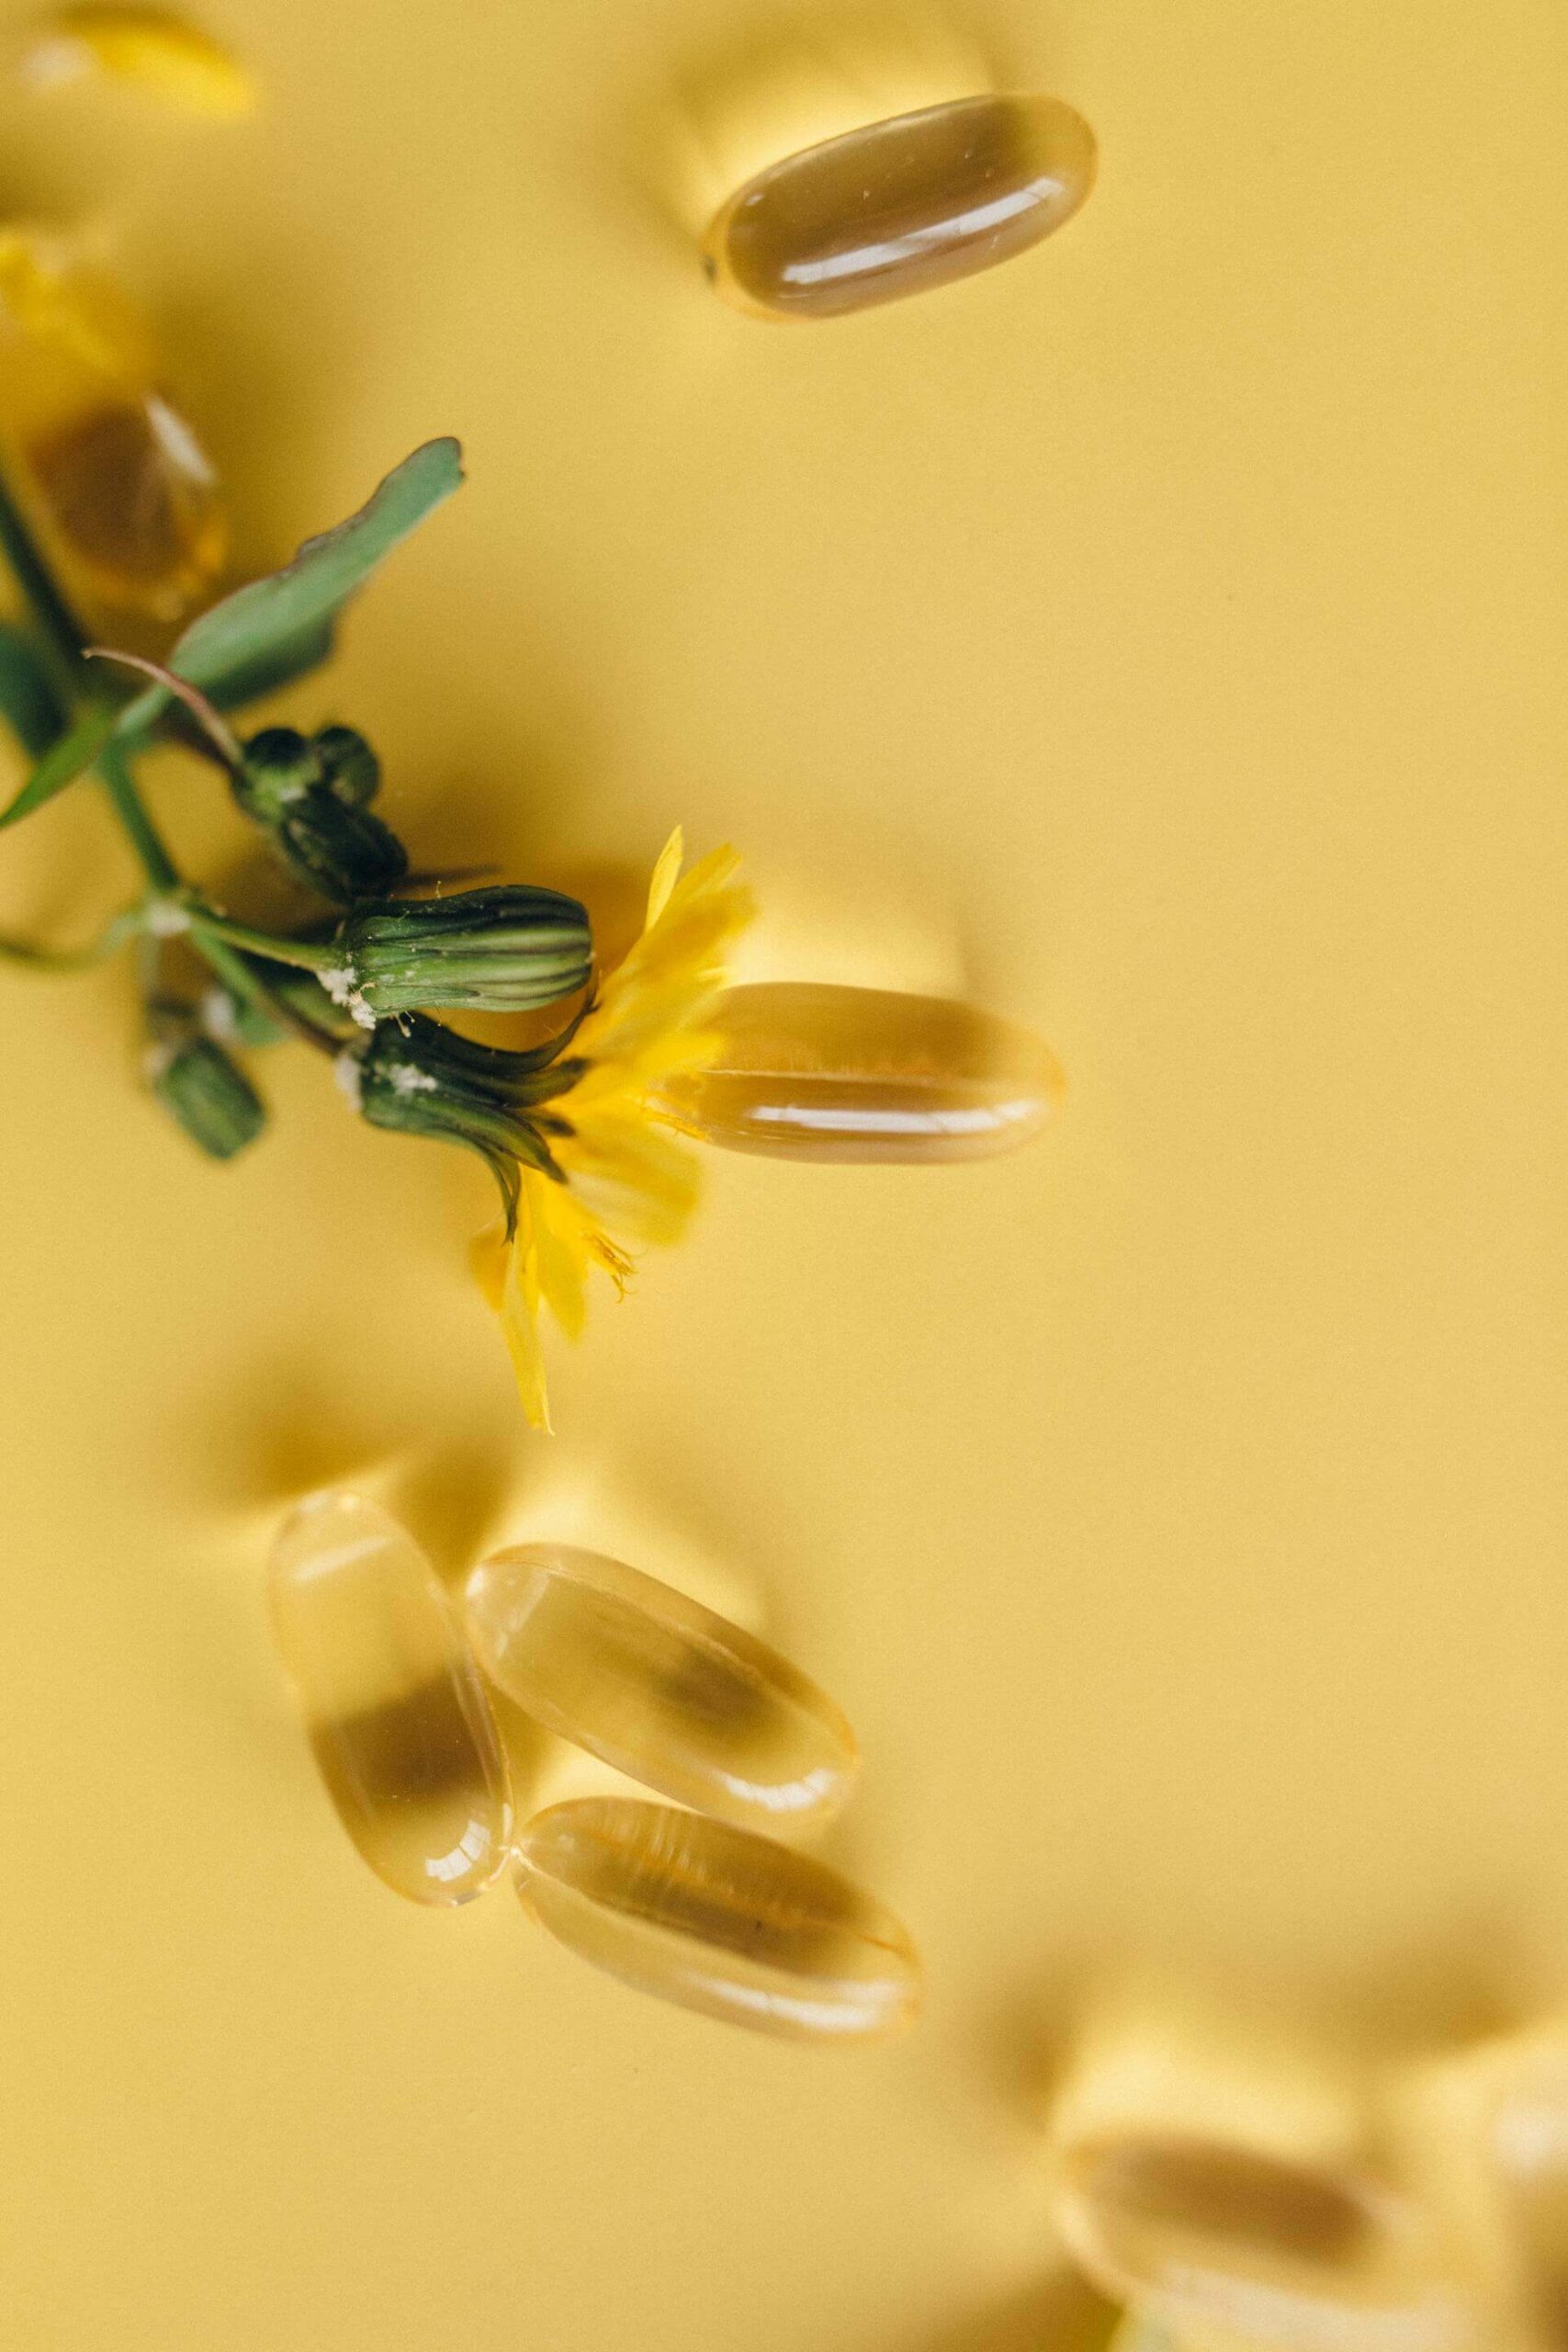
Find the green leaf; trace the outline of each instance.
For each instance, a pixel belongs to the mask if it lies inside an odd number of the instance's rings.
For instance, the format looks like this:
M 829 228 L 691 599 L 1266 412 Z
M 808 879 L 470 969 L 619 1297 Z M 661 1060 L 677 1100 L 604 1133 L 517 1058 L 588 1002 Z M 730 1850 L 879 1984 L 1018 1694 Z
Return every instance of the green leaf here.
M 68 718 L 43 660 L 27 634 L 11 623 L 0 621 L 0 710 L 28 753 L 38 760 L 65 730 Z
M 0 815 L 0 831 L 39 809 L 72 784 L 92 765 L 115 731 L 117 714 L 112 710 L 92 710 L 53 744 L 11 804 Z
M 206 687 L 209 699 L 222 711 L 237 710 L 307 675 L 330 659 L 334 649 L 335 619 L 331 616 L 263 653 L 237 664 Z
M 459 444 L 446 437 L 424 444 L 387 476 L 364 508 L 333 529 L 304 542 L 290 564 L 276 573 L 249 583 L 205 613 L 183 633 L 169 658 L 169 667 L 210 695 L 239 674 L 276 675 L 276 665 L 297 656 L 302 643 L 319 642 L 342 606 L 392 549 L 462 482 Z

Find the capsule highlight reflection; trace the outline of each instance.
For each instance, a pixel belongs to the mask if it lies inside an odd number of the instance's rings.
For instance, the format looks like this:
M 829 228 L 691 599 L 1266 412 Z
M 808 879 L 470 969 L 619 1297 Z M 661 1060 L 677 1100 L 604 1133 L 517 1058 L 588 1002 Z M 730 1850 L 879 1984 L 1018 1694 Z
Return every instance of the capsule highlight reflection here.
M 1436 2233 L 1422 2209 L 1389 2187 L 1348 2169 L 1303 2162 L 1234 2143 L 1175 2134 L 1127 2133 L 1072 2146 L 1060 2157 L 1054 2208 L 1064 2239 L 1096 2283 L 1118 2301 L 1143 2301 L 1170 2316 L 1232 2332 L 1248 2342 L 1303 2352 L 1435 2352 L 1461 2334 L 1461 2306 L 1438 2261 Z
M 517 1887 L 525 1906 L 570 1950 L 626 1983 L 704 2014 L 789 2039 L 840 2041 L 886 2034 L 910 2022 L 919 2003 L 919 1965 L 907 1931 L 886 1909 L 816 1860 L 719 1821 L 639 1801 L 596 1797 L 551 1806 L 529 1823 L 517 1842 Z
M 718 288 L 736 307 L 766 317 L 810 319 L 836 316 L 945 285 L 1033 246 L 1074 215 L 1093 187 L 1096 155 L 1093 133 L 1077 111 L 1055 98 L 993 95 L 971 97 L 878 121 L 792 154 L 758 174 L 731 197 L 711 223 L 705 245 L 705 262 Z
M 190 427 L 158 390 L 154 355 L 145 323 L 109 280 L 85 266 L 51 255 L 44 243 L 17 232 L 0 232 L 0 435 L 42 530 L 82 590 L 117 607 L 169 620 L 212 585 L 227 558 L 228 528 L 214 470 Z
M 465 1588 L 464 1611 L 469 1639 L 487 1675 L 507 1697 L 546 1727 L 656 1790 L 720 1818 L 761 1829 L 817 1824 L 839 1808 L 852 1787 L 858 1759 L 851 1726 L 827 1695 L 769 1646 L 670 1586 L 610 1558 L 560 1544 L 534 1544 L 502 1551 L 475 1568 Z
M 666 1082 L 660 1106 L 677 1126 L 706 1141 L 753 1154 L 817 1161 L 930 1162 L 987 1157 L 1024 1142 L 1037 1133 L 1065 1091 L 1064 1073 L 1046 1047 L 1025 1029 L 946 999 L 814 983 L 766 983 L 730 989 L 720 998 L 710 1019 L 722 1042 L 711 1065 Z
M 314 1497 L 291 1514 L 275 1545 L 269 1578 L 273 1626 L 283 1659 L 299 1688 L 313 1750 L 343 1824 L 369 1867 L 394 1891 L 422 1904 L 450 1906 L 468 1901 L 495 1881 L 506 1860 L 513 1826 L 508 1771 L 488 1700 L 445 1592 L 423 1554 L 394 1519 L 363 1498 L 334 1492 Z

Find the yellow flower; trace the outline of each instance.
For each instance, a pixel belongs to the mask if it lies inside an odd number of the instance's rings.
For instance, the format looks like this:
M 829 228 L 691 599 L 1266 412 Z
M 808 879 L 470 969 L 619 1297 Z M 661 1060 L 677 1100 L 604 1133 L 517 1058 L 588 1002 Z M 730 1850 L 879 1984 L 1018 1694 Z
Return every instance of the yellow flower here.
M 47 87 L 93 75 L 141 88 L 181 111 L 204 117 L 229 118 L 247 112 L 255 102 L 254 84 L 237 61 L 209 36 L 175 15 L 160 9 L 85 5 L 61 10 L 35 31 L 21 52 L 17 71 L 34 87 Z
M 728 848 L 714 851 L 682 878 L 682 834 L 677 828 L 655 866 L 644 933 L 604 985 L 570 1048 L 572 1079 L 541 1121 L 564 1182 L 525 1167 L 515 1231 L 491 1230 L 474 1244 L 474 1271 L 502 1324 L 528 1419 L 537 1428 L 550 1427 L 538 1324 L 541 1306 L 574 1339 L 583 1328 L 588 1275 L 597 1267 L 621 1290 L 633 1269 L 629 1250 L 677 1240 L 695 1204 L 700 1181 L 697 1159 L 663 1125 L 654 1097 L 670 1077 L 707 1065 L 718 1049 L 718 1038 L 704 1023 L 723 979 L 727 949 L 753 912 L 750 893 L 734 880 L 739 857 Z

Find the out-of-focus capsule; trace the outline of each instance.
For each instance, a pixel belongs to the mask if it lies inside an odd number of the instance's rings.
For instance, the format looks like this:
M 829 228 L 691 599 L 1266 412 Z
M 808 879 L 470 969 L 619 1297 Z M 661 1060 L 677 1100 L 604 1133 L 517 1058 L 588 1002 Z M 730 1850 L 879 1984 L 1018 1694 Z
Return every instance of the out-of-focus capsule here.
M 1053 98 L 984 95 L 878 121 L 787 156 L 743 184 L 716 214 L 705 237 L 705 262 L 721 292 L 739 309 L 767 317 L 809 319 L 835 316 L 947 284 L 1028 249 L 1068 220 L 1084 204 L 1093 184 L 1096 156 L 1093 133 L 1075 109 Z
M 8 231 L 0 234 L 0 437 L 44 533 L 85 593 L 119 608 L 171 619 L 212 584 L 226 559 L 229 534 L 213 469 L 190 428 L 158 390 L 147 329 L 113 284 L 93 270 L 51 254 L 43 242 Z
M 991 1156 L 1032 1137 L 1061 1097 L 1066 1080 L 1054 1057 L 1032 1035 L 1017 1025 L 946 999 L 814 983 L 766 983 L 733 989 L 719 998 L 710 1020 L 721 1045 L 709 1066 L 666 1081 L 659 1105 L 676 1125 L 706 1141 L 746 1152 L 805 1160 L 930 1162 Z
M 1142 2302 L 1166 2316 L 1230 2331 L 1247 2342 L 1302 2352 L 1434 2352 L 1462 2338 L 1465 2311 L 1440 2260 L 1437 2233 L 1424 2209 L 1391 2188 L 1350 2170 L 1310 2164 L 1235 2143 L 1171 2134 L 1127 2133 L 1072 2145 L 1060 2154 L 1053 2204 L 1063 2239 L 1096 2283 L 1116 2299 Z
M 39 24 L 26 40 L 17 61 L 20 78 L 34 88 L 44 89 L 94 76 L 145 91 L 181 112 L 223 119 L 247 112 L 255 102 L 255 87 L 237 61 L 208 34 L 175 13 L 152 7 L 84 5 L 64 7 Z
M 889 1912 L 817 1860 L 750 1833 L 691 1813 L 632 1800 L 593 1797 L 554 1805 L 532 1819 L 517 1842 L 517 1885 L 522 1900 L 546 1928 L 581 1956 L 634 1986 L 713 2017 L 786 2038 L 834 2042 L 884 2034 L 909 2023 L 919 2002 L 919 1965 L 907 1931 Z
M 274 1548 L 270 1576 L 271 1609 L 277 1645 L 300 1693 L 313 1750 L 344 1826 L 371 1869 L 393 1890 L 424 1905 L 453 1905 L 470 1900 L 494 1881 L 505 1862 L 513 1826 L 508 1771 L 489 1702 L 447 1598 L 423 1554 L 395 1519 L 352 1493 L 330 1492 L 308 1499 L 286 1522 Z
M 505 1695 L 543 1725 L 650 1787 L 713 1815 L 755 1828 L 815 1824 L 839 1809 L 852 1783 L 858 1762 L 851 1727 L 828 1696 L 771 1648 L 702 1605 L 654 1578 L 606 1557 L 564 1545 L 534 1543 L 500 1552 L 473 1570 L 465 1589 L 465 1616 L 471 1643 L 486 1673 Z

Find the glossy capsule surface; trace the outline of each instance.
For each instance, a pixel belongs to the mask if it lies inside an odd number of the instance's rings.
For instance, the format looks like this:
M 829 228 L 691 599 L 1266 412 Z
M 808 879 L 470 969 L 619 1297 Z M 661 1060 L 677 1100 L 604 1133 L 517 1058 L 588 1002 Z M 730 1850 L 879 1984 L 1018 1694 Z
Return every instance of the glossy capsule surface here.
M 344 1827 L 370 1868 L 394 1891 L 423 1905 L 450 1905 L 466 1903 L 495 1880 L 506 1860 L 513 1824 L 507 1768 L 486 1694 L 449 1601 L 424 1555 L 395 1520 L 364 1498 L 335 1492 L 313 1498 L 290 1515 L 275 1545 L 270 1572 L 271 1615 L 280 1654 L 299 1689 L 313 1751 Z
M 1062 2156 L 1055 2187 L 1055 2215 L 1065 2240 L 1090 2277 L 1111 2296 L 1293 2352 L 1344 2346 L 1348 2352 L 1418 2352 L 1455 2342 L 1461 2329 L 1461 2305 L 1435 2260 L 1435 2235 L 1419 2208 L 1389 2188 L 1348 2170 L 1300 2163 L 1252 2147 L 1196 2137 L 1129 2132 L 1078 2145 Z
M 174 618 L 211 585 L 227 560 L 227 520 L 213 469 L 190 427 L 156 387 L 154 353 L 144 323 L 109 282 L 85 267 L 47 266 L 31 255 L 24 240 L 0 232 L 0 438 L 41 529 L 74 586 L 108 605 L 161 618 Z
M 476 1567 L 464 1590 L 464 1614 L 471 1644 L 487 1675 L 508 1698 L 547 1728 L 666 1795 L 745 1827 L 783 1829 L 818 1822 L 838 1809 L 852 1784 L 858 1759 L 850 1726 L 827 1695 L 769 1646 L 668 1585 L 612 1559 L 564 1545 L 534 1543 L 501 1552 Z
M 719 999 L 711 1019 L 722 1045 L 711 1066 L 668 1081 L 660 1103 L 678 1126 L 707 1141 L 754 1154 L 815 1161 L 931 1162 L 992 1156 L 1036 1135 L 1064 1092 L 1063 1072 L 1049 1050 L 1026 1029 L 947 999 L 817 983 L 766 983 L 730 989 Z
M 580 1956 L 632 1985 L 706 2015 L 790 2039 L 838 2042 L 887 2033 L 911 2021 L 919 1997 L 919 1963 L 907 1932 L 886 1909 L 816 1860 L 722 1822 L 636 1800 L 594 1797 L 552 1806 L 526 1825 L 516 1848 L 518 1894 L 542 1925 Z
M 982 270 L 1038 243 L 1079 209 L 1092 187 L 1096 163 L 1093 135 L 1080 116 L 1058 99 L 984 95 L 878 121 L 792 154 L 758 174 L 731 197 L 713 220 L 705 245 L 705 261 L 720 292 L 741 310 L 774 318 L 825 319 L 932 288 Z

